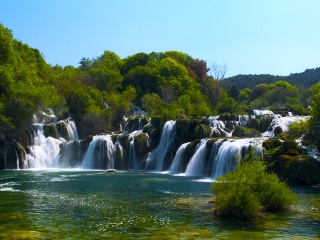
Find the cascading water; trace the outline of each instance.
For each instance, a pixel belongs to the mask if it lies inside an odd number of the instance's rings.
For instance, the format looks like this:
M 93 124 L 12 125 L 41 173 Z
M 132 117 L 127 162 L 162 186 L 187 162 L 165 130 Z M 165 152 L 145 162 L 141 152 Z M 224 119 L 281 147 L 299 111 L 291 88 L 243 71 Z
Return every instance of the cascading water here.
M 51 110 L 49 115 L 42 112 L 40 117 L 34 117 L 34 121 L 39 121 L 33 124 L 33 129 L 34 133 L 33 135 L 32 146 L 29 146 L 26 151 L 25 158 L 23 161 L 19 160 L 22 164 L 22 168 L 40 168 L 57 167 L 61 167 L 59 159 L 60 145 L 61 143 L 65 143 L 69 141 L 74 141 L 78 140 L 78 135 L 75 122 L 71 119 L 62 120 L 58 122 L 58 119 Z M 68 163 L 70 164 L 62 166 L 68 166 L 68 167 L 72 164 Z M 71 153 L 64 152 L 68 155 Z M 76 156 L 73 153 L 72 157 Z M 65 151 L 66 149 L 69 147 L 65 147 Z M 65 156 L 66 159 L 69 156 Z M 76 159 L 71 160 L 75 161 Z
M 189 142 L 182 144 L 177 151 L 177 152 L 171 166 L 169 170 L 169 173 L 173 174 L 177 173 L 181 173 L 182 171 L 182 163 L 183 157 L 185 150 L 185 149 L 189 143 Z
M 275 116 L 275 117 L 272 121 L 267 131 L 268 132 L 263 133 L 263 136 L 266 137 L 275 137 L 275 136 L 277 133 L 277 131 L 281 133 L 281 132 L 285 132 L 288 131 L 290 125 L 294 122 L 302 121 L 306 121 L 311 117 L 307 116 L 289 116 L 283 117 L 279 116 Z
M 257 154 L 261 156 L 262 152 L 261 139 L 232 139 L 223 142 L 220 146 L 216 156 L 214 156 L 213 163 L 214 168 L 212 170 L 212 178 L 216 180 L 216 177 L 221 176 L 233 170 L 237 164 L 237 157 L 240 161 L 248 152 L 249 148 L 250 147 L 254 148 Z
M 139 130 L 137 131 L 133 131 L 135 132 L 130 133 L 130 137 L 132 140 L 130 142 L 130 148 L 129 152 L 130 152 L 129 158 L 128 169 L 138 169 L 139 167 L 139 165 L 137 157 L 135 145 L 135 141 L 134 139 L 135 135 L 139 134 L 142 132 Z
M 112 135 L 100 135 L 94 136 L 90 143 L 90 137 L 86 140 L 77 140 L 78 136 L 74 122 L 70 119 L 48 124 L 34 124 L 34 135 L 33 145 L 27 148 L 25 152 L 23 148 L 17 143 L 18 149 L 15 154 L 16 156 L 16 163 L 9 165 L 24 168 L 36 168 L 59 167 L 67 168 L 79 167 L 87 169 L 142 169 L 159 172 L 168 169 L 171 174 L 182 173 L 187 176 L 202 177 L 210 177 L 214 179 L 218 176 L 224 175 L 235 167 L 237 163 L 237 158 L 241 159 L 248 151 L 250 147 L 255 148 L 258 154 L 262 154 L 262 150 L 261 144 L 264 138 L 246 139 L 230 139 L 232 132 L 228 133 L 226 129 L 227 124 L 230 132 L 230 126 L 235 124 L 245 126 L 248 121 L 259 122 L 262 118 L 256 120 L 254 116 L 246 116 L 239 116 L 231 121 L 220 121 L 218 117 L 209 117 L 210 122 L 209 125 L 213 132 L 213 137 L 228 137 L 221 139 L 214 138 L 205 139 L 184 143 L 182 139 L 177 140 L 176 127 L 176 121 L 167 121 L 163 127 L 158 146 L 152 151 L 147 154 L 150 142 L 143 145 L 143 151 L 140 151 L 142 141 L 149 141 L 144 137 L 140 138 L 137 134 L 145 134 L 149 138 L 147 132 L 151 134 L 153 130 L 149 131 L 153 124 L 149 122 L 149 127 L 143 132 L 139 130 L 131 132 L 135 128 L 142 129 L 144 124 L 147 124 L 148 119 L 133 119 L 134 128 L 130 127 L 131 129 L 123 133 L 116 136 Z M 282 131 L 286 131 L 291 123 L 296 121 L 309 119 L 306 117 L 295 117 L 291 116 L 283 117 L 273 115 L 274 120 L 270 126 L 269 131 L 265 136 L 274 136 L 275 129 L 281 127 Z M 56 118 L 50 115 L 48 122 L 53 122 Z M 187 127 L 192 127 L 186 125 L 185 131 L 189 131 Z M 180 148 L 176 143 L 181 142 Z M 186 151 L 189 143 L 191 147 Z M 266 113 L 261 111 L 255 114 Z M 47 129 L 44 135 L 44 126 Z M 173 151 L 176 151 L 175 157 L 174 157 Z
M 41 124 L 35 124 L 34 127 L 35 133 L 34 142 L 33 146 L 30 146 L 23 165 L 23 168 L 46 168 L 51 167 L 54 165 L 54 161 L 57 160 L 57 157 L 59 153 L 59 145 L 61 142 L 60 140 L 52 138 L 53 137 L 45 137 L 43 131 L 43 125 Z
M 87 169 L 113 169 L 114 167 L 114 149 L 112 140 L 110 135 L 98 135 L 93 137 L 93 139 L 89 145 L 87 152 L 85 153 L 81 167 Z
M 211 116 L 213 117 L 209 117 L 210 123 L 210 125 L 212 132 L 213 137 L 221 136 L 222 137 L 230 137 L 233 135 L 225 130 L 225 125 L 223 121 L 217 119 L 220 117 L 216 116 L 215 117 Z
M 159 144 L 157 148 L 150 153 L 149 154 L 147 161 L 147 170 L 163 171 L 163 164 L 168 151 L 170 150 L 170 146 L 171 146 L 174 140 L 176 135 L 175 132 L 175 124 L 176 122 L 171 120 L 166 122 L 163 128 Z
M 75 123 L 74 121 L 69 119 L 67 122 L 67 126 L 70 136 L 70 141 L 74 141 L 79 139 L 78 134 Z
M 205 175 L 206 159 L 207 150 L 206 149 L 206 145 L 207 139 L 202 139 L 198 145 L 195 153 L 191 159 L 186 169 L 185 175 L 188 176 L 200 177 Z

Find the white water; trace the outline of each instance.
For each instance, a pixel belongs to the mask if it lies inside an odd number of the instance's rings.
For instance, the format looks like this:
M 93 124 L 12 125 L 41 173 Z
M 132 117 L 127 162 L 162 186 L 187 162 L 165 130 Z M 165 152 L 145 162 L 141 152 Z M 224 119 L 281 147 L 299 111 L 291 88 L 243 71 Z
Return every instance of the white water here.
M 269 115 L 273 116 L 274 114 L 272 111 L 268 110 L 253 110 L 253 115 L 260 116 L 265 115 Z
M 69 119 L 67 122 L 67 128 L 69 132 L 70 136 L 70 141 L 74 141 L 79 139 L 78 134 L 75 123 L 74 121 Z
M 212 176 L 214 180 L 216 177 L 224 175 L 229 172 L 233 170 L 237 164 L 237 159 L 241 160 L 243 156 L 242 155 L 248 153 L 249 147 L 250 146 L 254 148 L 256 152 L 258 152 L 261 156 L 262 148 L 261 144 L 263 139 L 251 139 L 231 139 L 222 143 L 217 153 L 213 160 L 214 166 L 215 166 L 212 170 Z M 240 151 L 244 151 L 243 153 Z
M 157 148 L 150 153 L 147 159 L 147 169 L 150 170 L 148 167 L 155 163 L 155 171 L 161 171 L 163 170 L 163 166 L 164 160 L 169 149 L 174 140 L 175 136 L 175 121 L 167 121 L 164 126 L 162 132 L 159 144 Z
M 171 166 L 168 172 L 172 174 L 181 173 L 181 168 L 182 160 L 184 153 L 185 149 L 189 143 L 189 142 L 182 144 L 177 151 L 177 152 Z
M 93 137 L 93 139 L 90 143 L 87 151 L 84 156 L 81 168 L 90 169 L 113 169 L 114 167 L 114 152 L 113 143 L 110 135 L 98 135 Z
M 136 154 L 136 152 L 134 144 L 134 138 L 130 143 L 130 150 L 129 163 L 129 167 L 127 168 L 132 169 L 138 169 L 138 162 Z
M 77 147 L 71 148 L 71 143 L 75 142 L 64 143 L 63 162 L 66 164 L 59 165 L 58 157 L 59 151 L 59 145 L 62 141 L 50 137 L 46 138 L 43 134 L 43 124 L 35 124 L 36 132 L 33 146 L 29 150 L 22 167 L 24 168 L 70 167 L 69 163 L 74 162 L 81 163 L 79 167 L 87 169 L 112 169 L 116 166 L 120 166 L 120 163 L 115 164 L 115 160 L 123 160 L 123 149 L 119 142 L 113 143 L 110 135 L 102 135 L 94 136 L 85 154 L 83 150 L 82 154 L 71 153 L 69 156 L 68 149 L 69 144 L 71 149 L 77 149 Z M 206 148 L 206 143 L 209 139 L 202 139 L 199 143 L 194 154 L 187 159 L 183 159 L 185 149 L 189 143 L 182 144 L 176 153 L 168 172 L 174 174 L 179 173 L 187 176 L 202 177 L 209 177 L 214 179 L 218 176 L 224 175 L 235 167 L 237 163 L 237 158 L 241 158 L 248 150 L 249 146 L 256 148 L 259 154 L 262 152 L 261 145 L 263 138 L 249 139 L 231 139 L 227 138 L 218 140 L 213 145 L 210 153 Z M 168 154 L 172 149 L 172 145 L 176 139 L 175 130 L 175 121 L 168 121 L 164 126 L 161 135 L 158 147 L 149 154 L 146 160 L 146 169 L 161 172 L 164 168 L 164 163 Z M 134 136 L 142 131 L 135 131 L 130 134 L 130 145 L 128 162 L 121 163 L 121 168 L 130 169 L 141 169 L 140 159 L 137 159 L 136 150 L 134 146 Z M 290 124 L 296 121 L 309 119 L 306 117 L 279 117 L 276 116 L 269 128 L 269 136 L 273 136 L 273 132 L 276 127 L 281 127 L 283 131 L 287 131 Z M 226 136 L 231 136 L 225 129 L 225 123 L 218 120 L 218 117 L 210 117 L 210 126 L 214 129 L 225 132 Z M 76 128 L 73 121 L 68 120 L 69 131 L 72 140 L 78 139 Z M 239 117 L 239 121 L 249 120 L 248 116 Z M 189 163 L 185 162 L 190 159 Z
M 205 165 L 207 151 L 206 150 L 206 143 L 208 139 L 202 139 L 198 145 L 195 153 L 191 159 L 186 169 L 185 175 L 188 176 L 200 177 L 205 175 L 205 171 L 206 163 Z
M 60 140 L 50 137 L 46 138 L 43 133 L 43 125 L 41 124 L 36 124 L 34 125 L 35 129 L 35 132 L 34 145 L 29 147 L 30 153 L 26 154 L 26 158 L 23 165 L 24 165 L 23 168 L 46 168 L 51 167 L 54 165 L 54 161 L 58 159 L 57 158 L 59 153 L 59 145 L 61 142 Z
M 282 132 L 285 132 L 289 130 L 289 127 L 292 123 L 300 121 L 306 121 L 311 117 L 307 116 L 289 116 L 283 117 L 279 116 L 275 116 L 275 117 L 272 121 L 267 132 L 263 133 L 263 136 L 266 137 L 274 137 L 275 135 L 274 130 L 278 127 L 282 129 Z

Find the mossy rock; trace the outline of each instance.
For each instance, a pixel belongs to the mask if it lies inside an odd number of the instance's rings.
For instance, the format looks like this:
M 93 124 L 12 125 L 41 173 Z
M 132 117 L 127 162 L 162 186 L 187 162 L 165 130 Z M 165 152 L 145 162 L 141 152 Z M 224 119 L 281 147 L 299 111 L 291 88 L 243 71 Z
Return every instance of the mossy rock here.
M 160 127 L 162 128 L 166 122 L 167 122 L 168 118 L 164 116 L 159 116 L 155 117 L 152 117 L 150 121 L 152 125 L 153 124 L 156 127 Z
M 144 125 L 144 126 L 142 130 L 143 134 L 144 133 L 150 134 L 151 130 L 152 132 L 153 126 L 152 124 L 148 124 Z
M 61 121 L 57 123 L 56 126 L 57 130 L 61 137 L 65 139 L 66 141 L 70 141 L 70 134 L 66 125 L 67 125 L 67 123 L 63 121 Z
M 93 135 L 90 135 L 86 137 L 86 142 L 89 144 L 93 139 Z
M 43 126 L 43 129 L 45 137 L 52 137 L 58 139 L 59 139 L 59 135 L 58 132 L 56 125 L 57 124 L 47 124 Z
M 282 150 L 283 154 L 287 155 L 296 156 L 299 154 L 299 147 L 296 141 L 287 141 L 283 142 L 283 148 Z
M 249 138 L 255 137 L 259 137 L 261 136 L 260 132 L 252 128 L 243 127 L 239 126 L 236 126 L 232 134 L 232 136 L 238 137 Z
M 272 117 L 268 116 L 263 116 L 259 118 L 250 118 L 250 120 L 248 122 L 247 127 L 253 128 L 259 131 L 259 132 L 263 132 L 267 131 L 273 119 Z
M 248 121 L 247 126 L 247 127 L 252 128 L 258 130 L 259 130 L 260 126 L 260 122 L 259 120 L 255 118 L 252 118 Z
M 219 120 L 224 121 L 237 121 L 239 117 L 237 116 L 239 115 L 236 115 L 228 113 L 224 113 L 224 114 L 219 115 Z
M 217 142 L 218 138 L 214 138 L 212 139 L 211 139 L 206 142 L 206 146 L 207 152 L 210 152 L 214 144 Z
M 272 167 L 275 173 L 277 173 L 279 177 L 283 179 L 283 180 L 287 180 L 290 184 L 307 185 L 314 185 L 320 183 L 320 162 L 308 155 L 300 155 L 296 156 L 284 155 L 279 155 L 275 161 Z
M 191 125 L 191 120 L 189 119 L 180 119 L 176 120 L 176 131 L 177 135 L 181 140 L 181 138 L 186 139 L 186 137 L 189 133 Z
M 130 135 L 126 134 L 113 134 L 115 135 L 111 135 L 111 138 L 114 145 L 117 142 L 119 142 L 124 149 L 129 149 L 130 141 Z
M 273 130 L 273 134 L 275 137 L 283 132 L 282 128 L 279 126 L 278 126 Z
M 137 157 L 141 160 L 148 152 L 149 143 L 148 142 L 148 136 L 144 133 L 139 133 L 134 136 L 134 145 L 136 152 Z
M 264 140 L 262 144 L 262 147 L 268 152 L 272 151 L 274 152 L 273 150 L 277 149 L 277 152 L 281 151 L 280 150 L 281 147 L 282 149 L 283 144 L 281 140 L 277 138 L 270 138 L 265 140 Z
M 160 141 L 162 130 L 162 128 L 158 127 L 154 128 L 153 128 L 151 132 L 148 134 L 151 141 L 150 142 L 150 147 L 149 145 L 150 150 L 151 150 L 155 149 L 158 145 Z
M 200 139 L 209 137 L 211 134 L 211 128 L 207 126 L 204 124 L 199 124 L 195 127 L 193 137 L 194 135 L 194 139 Z
M 263 117 L 259 119 L 259 129 L 256 130 L 259 130 L 260 132 L 264 132 L 267 131 L 273 119 L 274 118 L 266 115 L 264 116 Z
M 210 124 L 210 120 L 206 117 L 202 117 L 200 121 L 201 121 L 201 124 L 205 124 L 207 126 L 211 125 Z

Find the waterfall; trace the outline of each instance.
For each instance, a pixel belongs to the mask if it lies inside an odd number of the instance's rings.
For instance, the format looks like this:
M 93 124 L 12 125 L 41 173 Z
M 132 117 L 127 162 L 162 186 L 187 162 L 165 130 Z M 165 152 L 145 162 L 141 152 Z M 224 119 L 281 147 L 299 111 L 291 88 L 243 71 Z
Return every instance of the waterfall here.
M 223 142 L 228 141 L 227 139 L 218 139 L 213 145 L 209 154 L 208 158 L 208 166 L 206 172 L 206 176 L 211 176 L 214 168 L 215 169 L 216 169 L 216 165 L 217 161 L 215 161 L 216 157 Z
M 70 140 L 73 141 L 80 139 L 78 138 L 78 134 L 75 123 L 73 120 L 69 119 L 67 122 L 67 127 L 70 134 Z
M 114 148 L 112 140 L 110 135 L 98 135 L 93 137 L 93 139 L 90 143 L 87 151 L 84 156 L 83 162 L 81 166 L 82 168 L 89 169 L 113 169 L 114 167 Z
M 153 169 L 156 171 L 163 171 L 163 167 L 164 161 L 169 150 L 175 138 L 175 121 L 170 120 L 166 122 L 163 128 L 159 144 L 157 148 L 150 153 L 147 159 L 147 169 L 149 170 Z
M 78 135 L 77 131 L 76 126 L 73 120 L 69 119 L 65 120 L 62 120 L 55 124 L 56 127 L 59 135 L 60 140 L 64 142 L 67 141 L 73 141 L 78 140 Z
M 134 140 L 133 138 L 130 142 L 130 148 L 129 163 L 129 167 L 127 168 L 132 169 L 138 169 L 139 167 L 139 166 L 138 162 L 135 148 L 134 144 Z
M 206 159 L 207 150 L 206 149 L 206 143 L 208 139 L 202 139 L 199 143 L 196 149 L 196 151 L 192 158 L 191 159 L 186 169 L 185 175 L 188 176 L 200 177 L 205 175 Z
M 177 152 L 173 161 L 172 164 L 169 169 L 169 173 L 173 174 L 176 173 L 181 173 L 182 171 L 182 163 L 183 157 L 185 150 L 185 149 L 189 143 L 189 142 L 182 144 L 177 151 Z
M 23 168 L 41 168 L 56 167 L 60 167 L 61 158 L 59 161 L 60 145 L 61 143 L 65 143 L 67 141 L 75 141 L 78 139 L 78 135 L 76 127 L 74 121 L 70 119 L 64 120 L 57 122 L 57 118 L 53 115 L 47 116 L 47 117 L 46 122 L 55 122 L 57 123 L 43 124 L 37 123 L 33 124 L 33 128 L 34 132 L 33 137 L 33 142 L 32 146 L 27 147 L 26 151 L 25 158 L 22 162 L 23 163 L 19 165 Z M 66 154 L 64 157 L 62 166 L 67 167 L 73 166 L 76 164 L 74 162 L 78 160 L 76 153 L 78 153 L 78 150 L 69 152 L 72 144 L 74 149 L 74 142 L 69 142 L 64 146 L 64 153 Z M 44 126 L 50 132 L 51 129 L 56 133 L 51 136 L 46 136 L 44 130 Z M 55 135 L 56 139 L 52 136 Z
M 78 167 L 82 163 L 84 155 L 87 150 L 88 146 L 88 143 L 84 140 L 85 141 L 78 140 L 74 140 L 76 141 L 67 142 L 60 145 L 59 162 L 56 162 L 56 165 L 53 167 L 61 167 L 65 168 L 74 167 Z
M 212 170 L 212 176 L 214 180 L 216 177 L 224 175 L 229 172 L 233 170 L 237 164 L 237 157 L 240 161 L 244 156 L 244 155 L 248 153 L 249 147 L 253 147 L 261 156 L 262 152 L 261 139 L 245 139 L 231 139 L 222 143 L 219 148 L 217 155 L 214 157 L 213 164 L 214 168 Z
M 45 168 L 50 167 L 54 164 L 54 160 L 56 160 L 58 156 L 59 152 L 59 145 L 61 142 L 60 140 L 50 137 L 45 138 L 43 131 L 43 125 L 41 124 L 34 124 L 35 135 L 34 140 L 34 144 L 28 148 L 25 161 L 24 160 L 23 168 Z
M 263 134 L 264 137 L 274 137 L 277 135 L 277 131 L 279 133 L 288 131 L 290 125 L 294 122 L 302 121 L 306 121 L 311 117 L 307 116 L 289 116 L 283 117 L 279 116 L 275 116 L 275 117 L 272 121 L 267 131 L 264 133 Z
M 123 162 L 124 157 L 123 156 L 123 148 L 120 143 L 120 142 L 117 141 L 114 145 L 113 150 L 114 148 L 114 168 L 119 169 L 126 169 L 126 167 Z
M 258 116 L 266 115 L 270 115 L 273 116 L 274 114 L 272 111 L 268 110 L 253 110 L 253 115 Z
M 212 129 L 212 136 L 215 137 L 230 137 L 233 135 L 225 130 L 225 123 L 223 121 L 219 120 L 218 121 L 219 116 L 211 116 L 210 118 L 209 116 L 211 131 Z

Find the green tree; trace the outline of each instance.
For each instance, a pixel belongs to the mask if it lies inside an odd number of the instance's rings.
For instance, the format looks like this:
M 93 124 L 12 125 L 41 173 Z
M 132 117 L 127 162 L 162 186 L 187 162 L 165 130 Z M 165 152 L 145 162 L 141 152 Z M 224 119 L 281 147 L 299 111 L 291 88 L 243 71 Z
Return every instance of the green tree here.
M 144 66 L 152 59 L 147 55 L 149 54 L 143 53 L 138 53 L 124 59 L 123 62 L 123 66 L 121 71 L 123 76 L 124 75 L 127 74 L 130 70 L 138 66 Z
M 142 107 L 152 115 L 154 116 L 161 115 L 164 103 L 163 102 L 159 95 L 155 93 L 150 93 L 144 95 L 141 100 L 142 106 Z
M 139 103 L 141 98 L 146 94 L 151 93 L 159 93 L 159 72 L 154 68 L 147 66 L 137 66 L 133 68 L 124 76 L 123 86 L 125 87 L 132 86 L 136 89 L 137 93 L 137 102 Z
M 92 85 L 96 86 L 99 89 L 103 91 L 118 91 L 122 85 L 123 77 L 121 74 L 121 69 L 123 65 L 123 60 L 113 52 L 109 51 L 105 51 L 103 55 L 94 60 L 90 69 L 89 68 L 89 72 L 92 77 Z
M 234 112 L 236 107 L 237 107 L 236 101 L 232 98 L 229 97 L 225 99 L 221 102 L 219 104 L 217 107 L 219 114 L 226 113 L 232 113 Z

